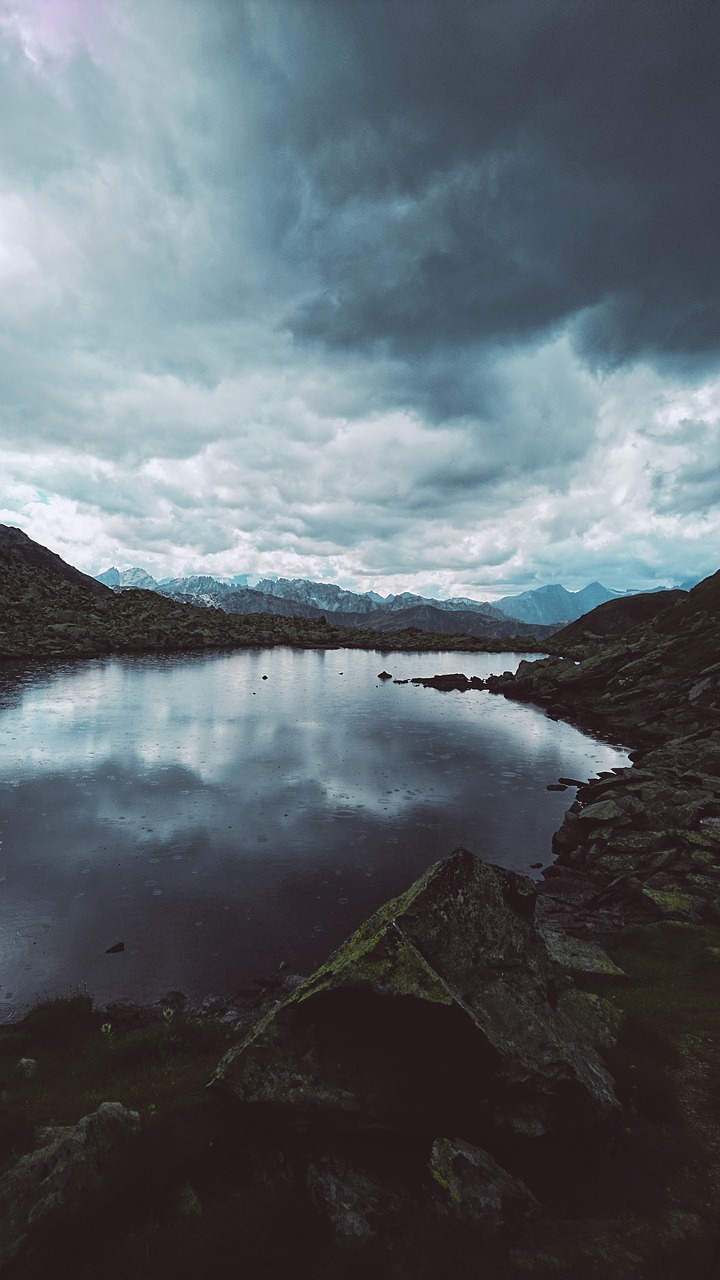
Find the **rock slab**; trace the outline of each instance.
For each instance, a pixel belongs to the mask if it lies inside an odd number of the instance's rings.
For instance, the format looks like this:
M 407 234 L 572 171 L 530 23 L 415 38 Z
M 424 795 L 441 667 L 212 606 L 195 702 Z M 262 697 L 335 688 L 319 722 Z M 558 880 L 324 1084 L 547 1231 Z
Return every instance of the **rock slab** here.
M 431 868 L 406 893 L 386 904 L 282 1003 L 268 1012 L 222 1060 L 212 1083 L 260 1121 L 314 1132 L 371 1129 L 437 1134 L 452 1133 L 471 1141 L 497 1134 L 535 1136 L 600 1120 L 617 1107 L 611 1078 L 581 1029 L 557 1007 L 556 968 L 536 919 L 533 881 L 460 850 Z

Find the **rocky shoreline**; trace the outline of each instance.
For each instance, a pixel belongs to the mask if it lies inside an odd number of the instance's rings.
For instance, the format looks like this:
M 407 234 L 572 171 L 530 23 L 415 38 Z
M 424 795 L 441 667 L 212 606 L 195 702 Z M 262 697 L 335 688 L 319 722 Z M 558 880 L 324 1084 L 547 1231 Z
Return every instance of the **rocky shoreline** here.
M 568 645 L 565 654 L 534 663 L 522 662 L 515 674 L 490 677 L 485 685 L 491 692 L 536 704 L 592 732 L 622 737 L 631 750 L 632 766 L 589 781 L 581 787 L 552 843 L 557 862 L 545 872 L 554 911 L 572 927 L 598 931 L 663 919 L 696 922 L 720 920 L 720 667 L 716 626 L 720 580 L 716 574 L 658 617 L 621 638 Z M 555 643 L 563 645 L 563 632 Z
M 720 600 L 720 575 L 715 575 L 679 599 L 624 635 L 593 636 L 593 613 L 558 634 L 550 644 L 559 651 L 544 660 L 521 662 L 516 672 L 493 676 L 484 681 L 458 674 L 414 678 L 414 683 L 443 691 L 481 689 L 542 708 L 550 718 L 566 720 L 585 731 L 630 747 L 631 766 L 583 782 L 568 779 L 561 785 L 576 785 L 576 797 L 553 841 L 554 863 L 546 869 L 541 889 L 541 912 L 550 922 L 574 932 L 603 935 L 627 926 L 666 920 L 695 922 L 720 921 L 720 646 L 716 625 Z M 612 620 L 612 606 L 604 605 L 595 611 L 604 630 Z

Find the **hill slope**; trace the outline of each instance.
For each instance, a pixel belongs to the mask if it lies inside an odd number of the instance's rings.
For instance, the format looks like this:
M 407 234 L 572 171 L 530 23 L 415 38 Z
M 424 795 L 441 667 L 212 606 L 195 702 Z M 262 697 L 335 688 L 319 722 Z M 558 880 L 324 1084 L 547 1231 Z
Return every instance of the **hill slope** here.
M 535 627 L 559 627 L 578 618 L 602 602 L 615 598 L 616 594 L 595 581 L 578 592 L 570 592 L 558 584 L 541 587 L 491 603 L 465 597 L 445 599 L 428 598 L 408 591 L 382 598 L 374 592 L 357 593 L 332 584 L 303 579 L 261 578 L 250 587 L 246 575 L 237 575 L 232 583 L 200 574 L 157 582 L 143 569 L 135 567 L 121 572 L 113 567 L 97 577 L 118 590 L 133 586 L 158 590 L 175 598 L 195 597 L 228 609 L 228 593 L 250 589 L 267 601 L 267 611 L 290 616 L 309 616 L 332 615 L 336 624 L 351 626 L 380 625 L 380 620 L 396 613 L 409 616 L 408 610 L 429 608 L 437 611 L 479 615 L 502 624 L 502 632 L 471 629 L 470 634 L 508 634 L 508 618 Z M 231 612 L 257 612 L 249 599 L 245 608 L 238 599 Z M 382 622 L 382 629 L 394 629 L 392 624 Z M 422 625 L 406 622 L 393 625 Z M 460 628 L 457 622 L 451 632 Z
M 562 713 L 594 729 L 627 735 L 628 742 L 649 743 L 667 739 L 670 721 L 677 733 L 698 729 L 699 721 L 720 724 L 715 698 L 720 698 L 720 636 L 717 629 L 720 612 L 720 571 L 688 592 L 666 593 L 679 598 L 644 622 L 602 639 L 578 640 L 575 626 L 562 629 L 550 642 L 556 655 L 570 654 L 575 661 L 559 655 L 531 664 L 522 662 L 515 676 L 491 677 L 488 683 L 493 689 L 516 698 L 560 707 Z M 664 595 L 652 594 L 637 607 L 630 598 L 615 603 L 629 612 L 653 610 Z M 694 690 L 698 682 L 708 682 L 702 696 Z M 609 616 L 614 627 L 614 609 Z
M 85 596 L 106 598 L 112 595 L 110 588 L 63 561 L 59 556 L 32 540 L 23 532 L 15 527 L 0 525 L 0 598 L 4 605 L 20 602 L 24 584 L 37 590 L 43 583 L 49 591 L 60 590 L 64 584 L 73 586 Z
M 584 643 L 595 638 L 621 635 L 638 625 L 650 621 L 675 604 L 683 600 L 687 593 L 681 589 L 615 598 L 599 605 L 555 634 L 554 647 L 566 651 L 569 644 Z
M 453 635 L 464 634 L 480 638 L 490 638 L 511 637 L 545 639 L 554 634 L 558 627 L 524 623 L 505 616 L 495 609 L 490 616 L 480 611 L 472 610 L 443 609 L 427 602 L 398 610 L 375 610 L 366 615 L 342 614 L 334 615 L 340 625 L 348 625 L 365 630 L 370 629 L 383 633 L 391 633 L 406 628 L 416 628 L 437 634 Z

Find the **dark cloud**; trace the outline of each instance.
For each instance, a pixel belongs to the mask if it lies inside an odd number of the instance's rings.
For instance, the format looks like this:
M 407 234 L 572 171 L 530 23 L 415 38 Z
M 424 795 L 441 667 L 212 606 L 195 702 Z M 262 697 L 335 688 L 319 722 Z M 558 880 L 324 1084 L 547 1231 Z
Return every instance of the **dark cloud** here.
M 292 3 L 267 5 L 251 5 L 224 19 L 230 98 L 241 91 L 233 78 L 243 42 L 251 40 L 256 83 L 267 96 L 256 108 L 258 129 L 265 142 L 266 177 L 277 193 L 267 230 L 287 259 L 309 271 L 314 283 L 289 320 L 296 336 L 340 348 L 388 349 L 412 357 L 438 349 L 524 338 L 582 315 L 577 341 L 591 360 L 614 364 L 642 354 L 702 358 L 716 355 L 720 326 L 717 286 L 720 250 L 716 229 L 720 158 L 716 144 L 720 97 L 717 63 L 720 10 L 712 3 L 609 0 L 594 5 L 556 0 L 460 2 Z

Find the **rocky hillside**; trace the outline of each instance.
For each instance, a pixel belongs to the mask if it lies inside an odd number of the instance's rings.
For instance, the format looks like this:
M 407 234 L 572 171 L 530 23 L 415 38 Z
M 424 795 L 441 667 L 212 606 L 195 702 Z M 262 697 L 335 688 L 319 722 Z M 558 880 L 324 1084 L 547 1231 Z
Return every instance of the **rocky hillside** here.
M 555 634 L 551 642 L 555 656 L 534 664 L 522 663 L 514 676 L 491 677 L 489 687 L 512 698 L 534 702 L 590 728 L 613 734 L 635 745 L 664 742 L 671 732 L 692 731 L 717 723 L 720 665 L 718 622 L 720 611 L 720 573 L 716 573 L 646 621 L 603 639 L 589 639 L 579 644 L 575 624 Z M 643 609 L 655 610 L 657 597 L 641 597 Z M 627 599 L 620 606 L 632 613 L 636 607 Z
M 76 593 L 72 598 L 83 599 L 90 597 L 106 599 L 112 594 L 108 587 L 63 561 L 59 556 L 32 540 L 18 528 L 0 525 L 0 600 L 4 610 L 29 602 L 40 593 L 48 603 L 56 596 L 66 593 L 64 598 L 69 599 L 68 587 L 76 588 Z
M 259 990 L 191 1009 L 177 990 L 150 1009 L 120 1001 L 100 1011 L 84 996 L 48 1002 L 0 1033 L 0 1268 L 11 1279 L 195 1280 L 199 1275 L 341 1280 L 577 1280 L 715 1280 L 718 1253 L 716 1115 L 718 1075 L 717 927 L 646 930 L 607 953 L 598 945 L 548 932 L 539 921 L 532 882 L 458 849 L 376 913 L 309 977 L 281 973 Z
M 418 628 L 432 633 L 450 635 L 464 634 L 476 637 L 497 639 L 511 635 L 526 639 L 546 640 L 557 631 L 557 627 L 528 624 L 509 618 L 488 606 L 488 613 L 477 610 L 444 609 L 430 603 L 425 602 L 402 609 L 375 610 L 365 615 L 340 613 L 331 616 L 341 625 L 357 627 L 382 633 L 392 633 L 408 628 Z
M 621 636 L 636 626 L 651 621 L 664 611 L 685 598 L 686 593 L 682 588 L 664 591 L 620 597 L 601 604 L 556 633 L 556 647 L 566 654 L 574 644 L 584 645 L 589 641 L 602 637 Z

